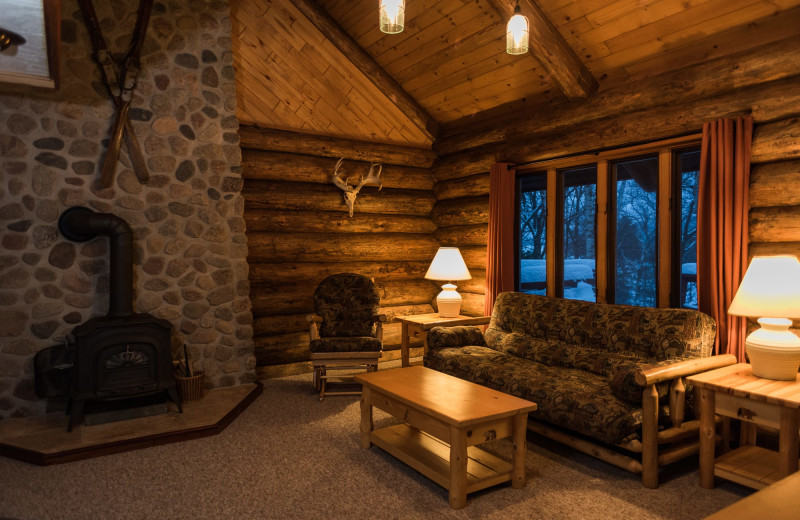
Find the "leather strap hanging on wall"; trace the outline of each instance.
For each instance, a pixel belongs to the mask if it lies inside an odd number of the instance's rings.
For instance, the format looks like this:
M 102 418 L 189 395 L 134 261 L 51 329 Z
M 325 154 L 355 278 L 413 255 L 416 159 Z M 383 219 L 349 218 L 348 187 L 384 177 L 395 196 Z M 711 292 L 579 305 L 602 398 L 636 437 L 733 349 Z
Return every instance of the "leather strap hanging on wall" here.
M 128 51 L 121 63 L 116 63 L 107 47 L 91 0 L 78 0 L 94 48 L 94 57 L 100 68 L 103 80 L 116 107 L 115 115 L 108 147 L 101 171 L 101 187 L 111 187 L 123 136 L 125 141 L 135 174 L 141 183 L 146 183 L 149 179 L 146 163 L 139 144 L 132 127 L 129 115 L 130 106 L 140 68 L 140 56 L 154 0 L 141 0 L 135 26 Z

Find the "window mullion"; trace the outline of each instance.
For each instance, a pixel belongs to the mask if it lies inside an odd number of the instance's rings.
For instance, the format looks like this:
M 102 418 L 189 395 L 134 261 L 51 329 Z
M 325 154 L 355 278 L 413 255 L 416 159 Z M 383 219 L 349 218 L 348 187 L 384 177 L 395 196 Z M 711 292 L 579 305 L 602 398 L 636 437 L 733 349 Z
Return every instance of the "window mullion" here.
M 560 239 L 560 233 L 558 229 L 558 221 L 557 217 L 558 213 L 557 172 L 555 169 L 548 169 L 546 174 L 547 178 L 547 222 L 546 245 L 546 263 L 547 295 L 553 297 L 558 295 L 557 292 L 556 280 L 558 279 L 557 272 L 557 244 Z
M 658 283 L 657 306 L 662 307 L 670 307 L 670 295 L 672 284 L 672 271 L 671 267 L 672 249 L 672 220 L 670 199 L 672 192 L 673 155 L 671 149 L 661 149 L 659 153 L 659 178 L 657 215 L 658 229 L 657 233 L 658 255 Z
M 609 203 L 608 198 L 609 176 L 609 165 L 607 160 L 601 160 L 597 162 L 597 204 L 596 231 L 597 241 L 595 254 L 596 256 L 595 260 L 597 292 L 597 302 L 602 303 L 607 303 L 608 263 L 608 213 Z

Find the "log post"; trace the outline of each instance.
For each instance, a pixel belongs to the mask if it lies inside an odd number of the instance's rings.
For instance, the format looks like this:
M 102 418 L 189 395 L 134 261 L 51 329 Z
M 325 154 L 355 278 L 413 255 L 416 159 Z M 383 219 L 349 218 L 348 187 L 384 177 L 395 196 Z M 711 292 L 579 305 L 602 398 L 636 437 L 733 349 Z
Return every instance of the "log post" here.
M 467 468 L 468 462 L 466 428 L 460 428 L 455 426 L 451 426 L 450 441 L 450 471 L 449 494 L 449 503 L 452 509 L 460 509 L 466 507 L 467 483 Z
M 526 438 L 528 413 L 518 413 L 513 416 L 512 421 L 512 488 L 519 489 L 524 488 L 526 481 L 525 463 L 526 445 Z
M 644 389 L 642 403 L 642 481 L 644 486 L 651 489 L 658 488 L 658 393 L 655 384 L 650 384 Z
M 798 409 L 784 406 L 781 407 L 780 424 L 779 456 L 780 474 L 783 477 L 790 475 L 798 470 L 798 413 Z
M 374 427 L 373 422 L 371 395 L 371 389 L 366 386 L 362 386 L 361 404 L 360 410 L 361 414 L 360 426 L 361 440 L 361 445 L 363 449 L 369 449 L 371 446 L 371 435 Z
M 680 427 L 683 421 L 685 412 L 685 385 L 682 377 L 678 377 L 671 382 L 670 386 L 669 399 L 670 417 L 673 427 Z
M 714 474 L 715 440 L 716 431 L 715 424 L 715 396 L 714 391 L 703 387 L 700 391 L 700 438 L 699 455 L 700 477 L 700 486 L 706 489 L 713 489 L 714 485 Z

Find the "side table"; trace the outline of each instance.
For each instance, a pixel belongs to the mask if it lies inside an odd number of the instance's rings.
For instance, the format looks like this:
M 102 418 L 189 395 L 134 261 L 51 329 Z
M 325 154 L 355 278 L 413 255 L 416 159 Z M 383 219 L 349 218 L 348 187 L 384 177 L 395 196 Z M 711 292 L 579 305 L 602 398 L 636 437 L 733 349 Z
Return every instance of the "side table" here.
M 425 341 L 425 346 L 427 349 L 427 332 L 434 327 L 441 326 L 454 326 L 483 325 L 489 323 L 491 317 L 473 317 L 461 315 L 452 318 L 440 317 L 438 313 L 423 314 L 403 316 L 397 316 L 396 319 L 402 323 L 401 348 L 401 363 L 403 368 L 409 366 L 409 348 L 411 336 L 418 338 L 422 336 Z
M 713 488 L 715 475 L 760 490 L 798 470 L 798 460 L 800 392 L 800 381 L 781 381 L 762 378 L 753 375 L 750 364 L 737 364 L 688 377 L 687 382 L 699 389 L 700 409 L 700 486 L 709 489 Z M 715 458 L 715 414 L 741 420 L 742 430 L 740 447 L 728 452 L 728 436 L 724 431 L 722 454 Z M 779 452 L 756 446 L 756 429 L 757 425 L 769 427 L 779 430 Z

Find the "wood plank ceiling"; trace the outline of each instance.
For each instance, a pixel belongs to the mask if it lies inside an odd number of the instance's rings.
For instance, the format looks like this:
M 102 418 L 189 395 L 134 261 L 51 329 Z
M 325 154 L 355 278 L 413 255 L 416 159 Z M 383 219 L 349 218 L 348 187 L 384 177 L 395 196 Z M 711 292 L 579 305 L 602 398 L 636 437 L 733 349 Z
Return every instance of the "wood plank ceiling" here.
M 239 0 L 231 2 L 238 103 L 237 113 L 241 124 L 429 148 L 435 137 L 409 108 L 413 106 L 449 131 L 471 121 L 565 100 L 569 93 L 546 60 L 533 55 L 509 56 L 504 48 L 506 13 L 512 8 L 513 0 L 406 0 L 406 30 L 396 35 L 385 35 L 378 30 L 377 0 L 323 0 L 295 2 L 288 0 Z M 537 0 L 538 6 L 547 21 L 602 89 L 796 35 L 800 24 L 800 0 Z M 309 4 L 346 33 L 397 85 L 410 98 L 405 105 L 375 83 L 375 79 L 353 63 L 353 52 L 341 52 L 294 4 Z

